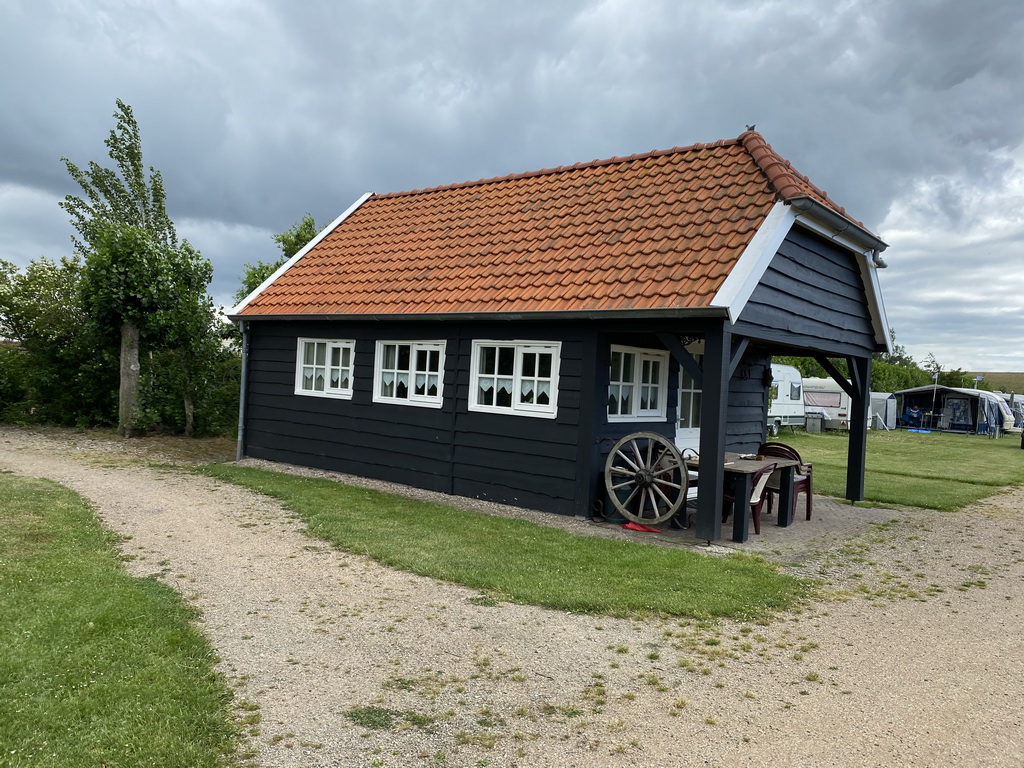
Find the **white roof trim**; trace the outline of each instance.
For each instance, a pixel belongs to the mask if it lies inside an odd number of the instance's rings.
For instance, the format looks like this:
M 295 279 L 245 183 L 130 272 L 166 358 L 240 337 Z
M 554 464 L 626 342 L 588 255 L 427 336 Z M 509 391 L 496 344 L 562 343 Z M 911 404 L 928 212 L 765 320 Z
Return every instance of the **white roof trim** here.
M 867 295 L 868 306 L 875 329 L 876 341 L 884 344 L 887 352 L 891 354 L 893 350 L 889 330 L 889 325 L 880 286 L 878 275 L 879 268 L 873 262 L 869 253 L 860 263 L 861 272 L 864 279 L 865 288 Z
M 730 322 L 735 323 L 796 220 L 796 215 L 790 205 L 780 201 L 774 205 L 712 300 L 709 306 L 727 309 Z
M 296 262 L 360 207 L 374 193 L 368 192 L 363 195 L 292 257 L 281 266 L 238 304 L 227 312 L 228 316 L 236 315 L 242 310 L 266 288 L 292 266 Z

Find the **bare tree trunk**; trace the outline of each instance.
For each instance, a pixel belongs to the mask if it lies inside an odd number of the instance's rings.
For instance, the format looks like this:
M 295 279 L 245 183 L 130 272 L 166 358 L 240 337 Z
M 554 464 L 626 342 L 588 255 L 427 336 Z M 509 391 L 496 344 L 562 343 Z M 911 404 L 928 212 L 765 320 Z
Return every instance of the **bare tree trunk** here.
M 122 437 L 132 437 L 137 410 L 140 376 L 139 345 L 140 334 L 138 325 L 131 321 L 124 321 L 121 326 L 120 371 L 118 425 L 118 435 Z
M 194 405 L 190 395 L 187 391 L 184 397 L 185 427 L 185 436 L 191 438 L 194 434 Z

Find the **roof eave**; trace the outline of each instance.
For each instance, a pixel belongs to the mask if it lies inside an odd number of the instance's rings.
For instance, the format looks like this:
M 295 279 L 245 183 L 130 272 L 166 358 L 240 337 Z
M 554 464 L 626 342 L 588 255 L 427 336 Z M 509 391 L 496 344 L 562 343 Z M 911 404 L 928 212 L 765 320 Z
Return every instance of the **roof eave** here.
M 865 252 L 879 253 L 889 246 L 877 236 L 850 219 L 809 196 L 792 197 L 786 201 L 796 211 L 798 215 L 817 223 L 827 229 L 833 239 L 845 240 L 852 246 Z
M 272 283 L 307 253 L 311 250 L 353 213 L 368 199 L 373 196 L 373 192 L 366 192 L 338 217 L 322 230 L 302 248 L 283 264 L 254 290 L 226 313 L 227 318 L 234 318 Z
M 342 313 L 276 314 L 251 315 L 247 314 L 228 314 L 228 318 L 233 321 L 309 321 L 422 322 L 426 321 L 443 322 L 495 321 L 502 322 L 550 321 L 557 320 L 616 320 L 728 318 L 727 308 L 717 307 L 696 307 L 692 308 L 673 308 L 551 311 L 419 313 L 401 313 L 348 314 Z

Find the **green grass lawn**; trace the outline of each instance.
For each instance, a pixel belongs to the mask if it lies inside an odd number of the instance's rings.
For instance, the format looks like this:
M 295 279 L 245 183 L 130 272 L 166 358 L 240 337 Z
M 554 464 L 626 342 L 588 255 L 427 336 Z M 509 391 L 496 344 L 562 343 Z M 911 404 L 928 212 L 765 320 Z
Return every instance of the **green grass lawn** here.
M 933 432 L 929 433 L 869 431 L 868 436 L 865 482 L 865 503 L 908 505 L 951 512 L 994 493 L 1001 487 L 1024 485 L 1024 452 L 1020 448 L 1019 436 L 1009 435 L 997 440 L 983 436 Z M 780 435 L 779 440 L 796 448 L 805 460 L 814 463 L 814 492 L 841 498 L 845 497 L 848 442 L 848 434 L 841 432 L 814 434 L 799 432 Z
M 13 767 L 152 766 L 189 768 L 230 765 L 237 741 L 230 713 L 230 692 L 214 671 L 212 650 L 191 624 L 194 614 L 173 590 L 153 579 L 137 579 L 127 575 L 110 539 L 81 497 L 51 482 L 0 474 L 0 711 L 0 764 Z
M 387 566 L 479 589 L 492 597 L 575 612 L 620 615 L 658 614 L 755 619 L 792 606 L 810 590 L 809 583 L 783 574 L 764 560 L 740 556 L 718 558 L 678 549 L 577 535 L 524 521 L 480 514 L 349 486 L 335 482 L 229 465 L 208 465 L 202 472 L 281 500 L 307 524 L 311 534 L 327 540 L 343 550 L 369 556 Z

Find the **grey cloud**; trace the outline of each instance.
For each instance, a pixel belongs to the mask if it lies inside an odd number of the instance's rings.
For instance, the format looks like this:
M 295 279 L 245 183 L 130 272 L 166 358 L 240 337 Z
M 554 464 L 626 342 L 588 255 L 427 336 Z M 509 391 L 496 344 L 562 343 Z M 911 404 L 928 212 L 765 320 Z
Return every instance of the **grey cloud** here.
M 244 263 L 277 256 L 269 233 L 283 231 L 306 212 L 327 223 L 364 191 L 387 192 L 468 180 L 733 136 L 755 122 L 773 147 L 853 214 L 893 243 L 881 281 L 899 342 L 908 345 L 968 321 L 977 335 L 988 320 L 938 297 L 941 285 L 928 282 L 914 295 L 901 291 L 914 270 L 941 273 L 947 284 L 971 284 L 966 267 L 1020 260 L 1024 226 L 1007 201 L 1019 192 L 1024 114 L 1024 10 L 1017 0 L 970 4 L 952 0 L 841 0 L 823 12 L 820 2 L 732 0 L 713 4 L 626 0 L 496 3 L 463 0 L 304 2 L 258 0 L 242 3 L 9 0 L 0 11 L 0 66 L 21 75 L 0 81 L 0 96 L 18 108 L 0 113 L 0 183 L 40 200 L 75 191 L 58 158 L 106 163 L 102 140 L 113 125 L 114 98 L 131 103 L 141 124 L 147 162 L 162 170 L 178 228 L 215 263 L 214 293 L 224 301 Z M 10 196 L 0 198 L 0 246 L 30 257 L 66 245 L 70 234 L 61 211 L 28 224 Z

